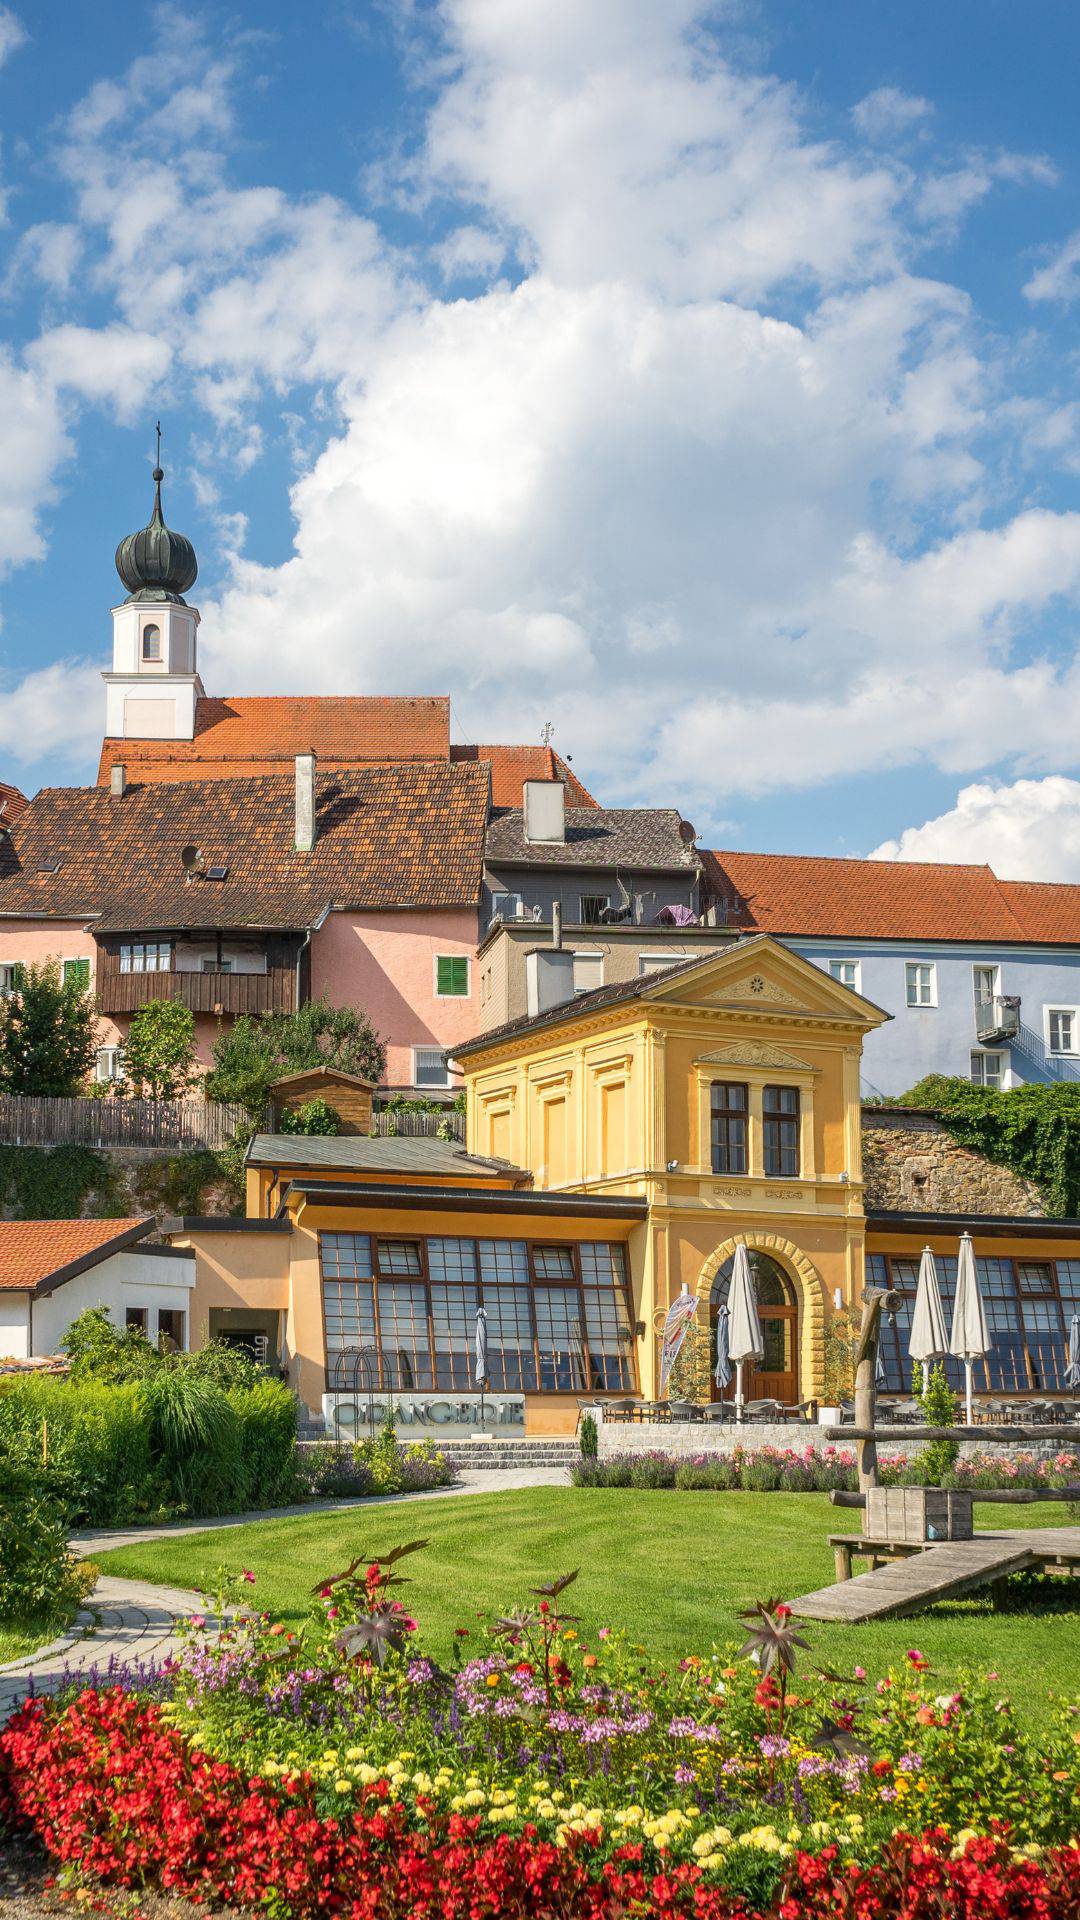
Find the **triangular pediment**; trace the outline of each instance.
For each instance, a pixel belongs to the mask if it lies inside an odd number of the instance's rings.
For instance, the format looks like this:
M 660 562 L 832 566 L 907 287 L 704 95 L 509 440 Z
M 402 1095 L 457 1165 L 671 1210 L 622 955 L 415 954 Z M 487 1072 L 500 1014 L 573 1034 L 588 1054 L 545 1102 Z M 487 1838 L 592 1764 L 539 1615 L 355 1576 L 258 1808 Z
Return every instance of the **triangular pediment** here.
M 658 972 L 648 996 L 684 1006 L 746 1014 L 758 1008 L 769 1021 L 802 1018 L 853 1021 L 867 1029 L 880 1023 L 883 1012 L 817 966 L 765 934 L 738 942 L 690 967 L 679 967 L 670 979 Z
M 806 1072 L 817 1072 L 815 1067 L 784 1049 L 767 1043 L 744 1040 L 713 1049 L 697 1058 L 694 1066 L 731 1065 L 776 1068 Z

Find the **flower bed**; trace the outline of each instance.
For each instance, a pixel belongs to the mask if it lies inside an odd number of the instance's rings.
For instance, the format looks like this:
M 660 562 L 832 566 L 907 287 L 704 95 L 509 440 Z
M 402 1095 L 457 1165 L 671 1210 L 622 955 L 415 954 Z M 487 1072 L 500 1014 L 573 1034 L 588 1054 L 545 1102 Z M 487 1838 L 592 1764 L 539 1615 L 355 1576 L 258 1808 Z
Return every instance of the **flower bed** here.
M 265 1906 L 281 1917 L 340 1911 L 355 1920 L 503 1919 L 525 1913 L 596 1920 L 650 1913 L 696 1920 L 827 1915 L 1043 1919 L 1080 1913 L 1080 1850 L 1075 1843 L 1080 1782 L 1080 1703 L 1063 1703 L 1054 1729 L 1029 1740 L 990 1674 L 945 1692 L 915 1647 L 900 1670 L 871 1683 L 858 1665 L 845 1675 L 816 1671 L 785 1606 L 769 1600 L 748 1611 L 744 1646 L 663 1666 L 611 1629 L 584 1641 L 565 1606 L 573 1575 L 535 1589 L 529 1606 L 459 1634 L 459 1657 L 447 1671 L 424 1653 L 417 1626 L 393 1594 L 409 1547 L 319 1583 L 311 1623 L 298 1633 L 251 1612 L 214 1634 L 197 1620 L 180 1660 L 157 1676 L 113 1674 L 103 1687 L 25 1706 L 0 1736 L 0 1797 L 10 1819 L 30 1824 L 56 1858 L 89 1877 Z
M 709 1452 L 689 1457 L 673 1455 L 661 1449 L 613 1454 L 601 1460 L 582 1457 L 571 1466 L 571 1479 L 576 1486 L 692 1490 L 812 1491 L 853 1490 L 858 1486 L 855 1451 L 832 1445 L 819 1450 L 812 1443 L 803 1447 L 745 1446 L 735 1444 L 728 1453 Z M 951 1470 L 934 1482 L 947 1487 L 976 1489 L 1058 1487 L 1080 1481 L 1080 1454 L 1062 1451 L 1049 1461 L 1027 1451 L 1002 1457 L 999 1450 L 987 1449 L 959 1459 Z M 921 1453 L 880 1453 L 879 1476 L 885 1485 L 924 1485 L 930 1483 Z

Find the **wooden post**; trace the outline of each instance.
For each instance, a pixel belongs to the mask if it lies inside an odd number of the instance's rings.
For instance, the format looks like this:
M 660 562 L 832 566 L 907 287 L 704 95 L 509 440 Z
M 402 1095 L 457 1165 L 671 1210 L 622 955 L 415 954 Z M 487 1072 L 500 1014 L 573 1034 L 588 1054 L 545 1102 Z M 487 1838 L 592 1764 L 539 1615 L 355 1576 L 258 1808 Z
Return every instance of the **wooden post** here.
M 883 1310 L 895 1312 L 899 1297 L 880 1288 L 867 1288 L 864 1292 L 859 1341 L 856 1355 L 855 1394 L 855 1429 L 873 1437 L 876 1422 L 876 1377 L 881 1314 Z M 879 1485 L 876 1437 L 864 1438 L 857 1442 L 859 1492 L 864 1496 Z

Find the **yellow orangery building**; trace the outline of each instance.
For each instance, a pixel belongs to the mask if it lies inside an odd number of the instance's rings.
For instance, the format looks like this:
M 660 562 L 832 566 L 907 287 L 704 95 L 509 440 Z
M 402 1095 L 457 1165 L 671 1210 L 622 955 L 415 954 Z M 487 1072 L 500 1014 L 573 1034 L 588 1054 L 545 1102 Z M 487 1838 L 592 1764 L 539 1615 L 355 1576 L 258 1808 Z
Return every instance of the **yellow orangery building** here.
M 796 1402 L 821 1395 L 825 1330 L 830 1313 L 858 1302 L 864 1282 L 865 1232 L 861 1170 L 860 1055 L 864 1035 L 888 1018 L 881 1010 L 764 935 L 716 953 L 562 1002 L 563 966 L 559 949 L 535 951 L 529 989 L 539 1010 L 457 1050 L 467 1083 L 467 1134 L 472 1151 L 526 1168 L 544 1191 L 647 1200 L 648 1218 L 630 1238 L 630 1286 L 637 1388 L 646 1400 L 658 1392 L 659 1333 L 670 1303 L 684 1286 L 699 1297 L 698 1327 L 710 1325 L 740 1239 L 752 1250 L 766 1350 L 760 1370 L 749 1378 L 748 1395 Z

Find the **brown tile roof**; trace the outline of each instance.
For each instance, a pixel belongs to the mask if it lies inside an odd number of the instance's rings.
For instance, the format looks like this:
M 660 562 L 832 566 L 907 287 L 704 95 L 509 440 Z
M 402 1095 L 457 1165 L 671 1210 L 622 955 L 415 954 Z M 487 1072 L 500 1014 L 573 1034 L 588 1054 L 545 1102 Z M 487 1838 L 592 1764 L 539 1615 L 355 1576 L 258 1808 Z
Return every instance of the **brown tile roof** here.
M 13 785 L 0 781 L 0 826 L 11 827 L 25 810 L 29 803 L 25 795 Z
M 791 935 L 850 938 L 1069 943 L 1080 940 L 1080 889 L 1000 881 L 990 867 L 703 850 L 704 879 L 713 895 L 727 908 L 727 923 L 748 930 Z
M 563 780 L 567 789 L 567 804 L 573 807 L 592 808 L 598 804 L 560 755 L 548 745 L 453 744 L 450 749 L 451 760 L 481 760 L 487 762 L 491 769 L 492 803 L 495 808 L 520 808 L 523 804 L 523 785 L 526 780 Z
M 67 1269 L 83 1270 L 148 1233 L 154 1226 L 154 1219 L 130 1218 L 115 1220 L 0 1221 L 0 1290 L 31 1290 L 59 1277 L 72 1277 Z
M 1002 881 L 1000 887 L 1013 912 L 1025 928 L 1025 939 L 1051 944 L 1080 943 L 1080 886 L 1061 883 Z
M 190 741 L 104 739 L 97 782 L 107 787 L 112 764 L 125 763 L 134 778 L 156 781 L 213 778 L 277 772 L 298 753 L 313 750 L 327 767 L 449 758 L 449 697 L 442 696 L 242 696 L 223 698 L 199 697 L 197 704 L 195 738 Z
M 294 844 L 294 779 L 280 775 L 241 779 L 135 785 L 120 799 L 99 788 L 42 790 L 10 835 L 0 838 L 0 914 L 95 919 L 97 929 L 133 932 L 204 927 L 300 929 L 313 925 L 330 906 L 371 910 L 472 905 L 479 897 L 488 788 L 486 767 L 442 763 L 317 772 L 317 841 L 312 853 L 297 853 Z M 190 843 L 203 851 L 205 868 L 226 868 L 224 879 L 186 881 L 180 851 Z
M 488 830 L 486 853 L 490 866 L 510 865 L 616 867 L 623 869 L 695 873 L 699 862 L 693 848 L 680 835 L 681 817 L 675 809 L 611 809 L 594 807 L 586 808 L 566 807 L 566 842 L 548 843 L 526 841 L 522 809 L 506 810 L 493 819 Z

